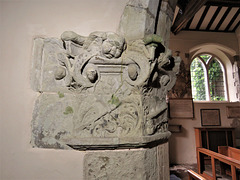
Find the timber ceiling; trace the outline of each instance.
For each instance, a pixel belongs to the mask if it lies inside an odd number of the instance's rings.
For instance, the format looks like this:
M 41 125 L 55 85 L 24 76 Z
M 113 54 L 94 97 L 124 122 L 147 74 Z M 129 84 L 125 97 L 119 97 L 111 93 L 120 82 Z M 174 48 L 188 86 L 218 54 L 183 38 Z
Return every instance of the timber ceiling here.
M 239 27 L 240 23 L 240 0 L 183 0 L 178 0 L 178 6 L 175 11 L 175 16 L 174 21 L 172 27 L 172 31 L 175 35 L 182 30 L 191 31 L 199 31 L 222 32 L 234 32 Z

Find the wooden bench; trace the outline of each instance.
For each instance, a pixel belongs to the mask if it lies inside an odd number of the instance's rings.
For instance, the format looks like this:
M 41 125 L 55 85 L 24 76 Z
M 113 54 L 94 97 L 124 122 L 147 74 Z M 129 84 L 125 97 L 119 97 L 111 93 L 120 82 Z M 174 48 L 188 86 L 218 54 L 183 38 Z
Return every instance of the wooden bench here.
M 235 148 L 227 146 L 219 146 L 218 148 L 218 152 L 221 154 L 226 156 L 237 160 L 240 161 L 240 149 Z M 222 174 L 230 175 L 231 177 L 231 167 L 228 165 L 224 163 L 220 162 L 221 174 Z
M 206 180 L 206 179 L 197 173 L 192 170 L 187 170 L 188 174 L 188 180 Z
M 240 160 L 237 160 L 231 157 L 218 153 L 212 151 L 204 148 L 197 148 L 197 156 L 198 172 L 199 174 L 209 180 L 215 180 L 217 179 L 216 174 L 216 167 L 215 160 L 218 160 L 223 163 L 227 164 L 231 167 L 230 173 L 231 171 L 232 180 L 237 180 L 236 168 L 240 169 Z M 207 174 L 205 171 L 204 156 L 209 156 L 211 160 L 211 168 L 212 170 L 211 175 Z
M 218 146 L 218 153 L 219 153 L 232 158 L 240 161 L 240 149 L 235 148 L 227 146 Z

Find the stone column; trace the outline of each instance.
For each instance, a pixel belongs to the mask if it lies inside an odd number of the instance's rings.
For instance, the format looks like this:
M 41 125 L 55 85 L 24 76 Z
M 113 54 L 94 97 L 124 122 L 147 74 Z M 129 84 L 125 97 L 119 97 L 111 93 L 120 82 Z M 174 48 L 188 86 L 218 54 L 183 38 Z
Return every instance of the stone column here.
M 166 102 L 166 95 L 175 83 L 178 71 L 180 60 L 171 56 L 171 51 L 167 48 L 173 11 L 175 5 L 172 1 L 144 0 L 131 0 L 126 6 L 119 25 L 118 34 L 113 32 L 94 32 L 85 37 L 71 31 L 66 31 L 61 35 L 61 39 L 53 38 L 38 38 L 34 40 L 33 55 L 32 88 L 41 94 L 36 102 L 32 122 L 32 143 L 33 147 L 64 149 L 73 149 L 86 152 L 84 160 L 84 176 L 86 180 L 97 179 L 138 179 L 165 180 L 169 179 L 168 139 L 171 134 L 168 130 L 168 108 Z
M 162 37 L 163 43 L 167 48 L 169 42 L 171 25 L 174 17 L 174 11 L 178 0 L 130 0 L 126 6 L 121 19 L 118 30 L 118 33 L 123 36 L 129 41 L 142 38 L 146 35 L 151 34 L 156 34 Z
M 99 179 L 130 180 L 134 179 L 139 180 L 164 180 L 169 179 L 169 170 L 168 147 L 168 143 L 163 143 L 163 144 L 151 148 L 147 148 L 122 150 L 112 150 L 96 151 L 88 152 L 85 157 L 84 164 L 85 169 L 84 172 L 85 179 Z

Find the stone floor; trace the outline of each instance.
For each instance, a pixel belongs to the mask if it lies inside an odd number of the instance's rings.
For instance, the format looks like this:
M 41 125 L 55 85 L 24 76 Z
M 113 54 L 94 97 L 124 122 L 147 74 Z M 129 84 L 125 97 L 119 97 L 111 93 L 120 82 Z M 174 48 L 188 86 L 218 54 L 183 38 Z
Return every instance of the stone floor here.
M 189 169 L 193 170 L 197 172 L 197 164 L 192 164 L 194 165 L 171 165 L 170 168 L 170 180 L 179 180 L 176 178 L 179 178 L 181 180 L 188 180 L 188 175 L 187 170 Z

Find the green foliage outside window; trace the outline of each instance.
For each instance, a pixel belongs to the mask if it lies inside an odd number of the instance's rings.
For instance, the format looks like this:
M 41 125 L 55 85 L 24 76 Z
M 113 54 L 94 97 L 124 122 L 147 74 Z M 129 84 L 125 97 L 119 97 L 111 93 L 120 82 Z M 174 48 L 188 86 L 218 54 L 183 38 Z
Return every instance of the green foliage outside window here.
M 208 100 L 207 98 L 207 94 L 209 93 L 210 97 L 212 101 L 222 101 L 226 100 L 225 95 L 224 80 L 223 75 L 223 71 L 222 67 L 220 63 L 217 59 L 212 57 L 211 55 L 205 54 L 201 55 L 193 60 L 190 67 L 191 73 L 192 93 L 194 100 Z M 208 70 L 205 64 L 203 62 L 209 64 Z M 208 78 L 207 74 L 205 74 L 205 67 L 208 74 Z M 206 80 L 208 80 L 208 82 L 206 85 Z M 209 88 L 206 87 L 209 85 Z M 209 92 L 206 91 L 209 89 Z M 200 59 L 201 57 L 202 61 Z
M 199 58 L 195 58 L 191 64 L 191 78 L 192 88 L 193 96 L 194 100 L 206 100 L 205 77 L 203 68 L 202 63 L 197 59 Z
M 211 55 L 205 54 L 204 55 L 200 55 L 200 56 L 205 62 L 206 64 L 207 62 L 211 57 Z
M 223 80 L 223 72 L 220 63 L 215 59 L 214 59 L 210 62 L 208 71 L 209 79 L 209 87 L 211 100 L 216 101 L 224 101 L 225 99 L 224 91 Z

